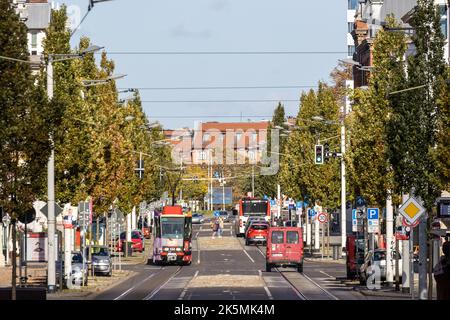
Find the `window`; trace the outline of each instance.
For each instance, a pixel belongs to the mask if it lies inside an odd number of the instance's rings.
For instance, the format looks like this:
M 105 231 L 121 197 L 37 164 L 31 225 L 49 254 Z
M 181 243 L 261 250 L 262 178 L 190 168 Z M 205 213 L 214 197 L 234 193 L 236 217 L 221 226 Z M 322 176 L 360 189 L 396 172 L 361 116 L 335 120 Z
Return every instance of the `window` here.
M 356 10 L 357 5 L 358 1 L 359 0 L 348 0 L 348 10 Z
M 355 46 L 353 45 L 349 45 L 348 48 L 348 55 L 349 57 L 353 57 L 353 55 L 355 52 Z
M 352 33 L 352 32 L 354 29 L 354 23 L 352 22 L 348 22 L 348 33 Z
M 203 141 L 204 143 L 209 141 L 210 139 L 210 135 L 208 133 L 204 133 L 203 136 Z
M 236 140 L 238 143 L 241 139 L 242 135 L 242 133 L 236 133 Z
M 299 236 L 297 231 L 287 231 L 286 237 L 287 239 L 287 243 L 290 244 L 298 244 L 299 242 Z
M 257 140 L 257 133 L 252 133 L 252 142 L 256 142 Z
M 253 151 L 248 151 L 248 156 L 250 160 L 255 160 L 255 152 Z
M 36 48 L 37 46 L 37 33 L 31 33 L 31 44 L 32 48 Z
M 447 38 L 448 34 L 447 36 L 447 8 L 445 5 L 441 5 L 443 6 L 440 6 L 440 21 L 441 31 L 445 38 Z
M 273 245 L 274 244 L 283 244 L 284 242 L 284 232 L 282 231 L 273 231 L 271 237 Z
M 204 151 L 200 151 L 199 154 L 199 160 L 206 160 L 206 152 Z

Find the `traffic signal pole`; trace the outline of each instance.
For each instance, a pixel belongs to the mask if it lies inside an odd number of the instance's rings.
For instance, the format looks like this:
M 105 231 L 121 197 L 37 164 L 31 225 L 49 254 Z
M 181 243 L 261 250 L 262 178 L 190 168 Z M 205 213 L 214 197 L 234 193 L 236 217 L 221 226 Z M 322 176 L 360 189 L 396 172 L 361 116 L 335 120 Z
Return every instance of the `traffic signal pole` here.
M 346 256 L 345 255 L 346 239 L 346 232 L 347 234 L 346 225 L 346 169 L 345 162 L 344 158 L 346 149 L 346 132 L 345 125 L 344 121 L 346 113 L 346 106 L 344 106 L 344 117 L 342 121 L 341 130 L 341 237 L 342 257 Z

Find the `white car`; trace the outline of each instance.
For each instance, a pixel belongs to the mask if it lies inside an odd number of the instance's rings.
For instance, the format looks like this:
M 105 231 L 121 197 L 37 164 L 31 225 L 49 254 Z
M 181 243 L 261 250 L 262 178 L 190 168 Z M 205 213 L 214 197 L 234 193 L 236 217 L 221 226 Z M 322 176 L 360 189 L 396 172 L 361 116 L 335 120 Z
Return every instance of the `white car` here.
M 386 249 L 375 249 L 377 250 L 367 252 L 364 261 L 363 265 L 360 267 L 359 278 L 361 284 L 365 284 L 372 271 L 368 269 L 373 265 L 374 268 L 379 268 L 380 272 L 380 281 L 386 279 Z M 395 257 L 395 250 L 392 253 L 392 269 L 394 273 L 394 281 L 395 279 L 395 264 L 396 266 Z M 399 252 L 398 254 L 399 262 L 399 275 L 401 278 L 402 266 L 402 260 Z

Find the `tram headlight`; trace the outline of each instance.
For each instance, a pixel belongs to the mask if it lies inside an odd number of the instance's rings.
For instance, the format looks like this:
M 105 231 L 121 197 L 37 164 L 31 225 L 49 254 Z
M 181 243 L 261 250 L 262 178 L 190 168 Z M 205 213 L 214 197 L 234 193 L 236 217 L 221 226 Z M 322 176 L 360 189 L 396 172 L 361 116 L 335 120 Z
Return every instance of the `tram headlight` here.
M 182 249 L 178 247 L 176 249 L 177 253 L 178 252 L 182 251 Z
M 164 251 L 168 252 L 166 251 L 169 251 L 169 249 L 170 248 L 166 247 L 165 246 Z

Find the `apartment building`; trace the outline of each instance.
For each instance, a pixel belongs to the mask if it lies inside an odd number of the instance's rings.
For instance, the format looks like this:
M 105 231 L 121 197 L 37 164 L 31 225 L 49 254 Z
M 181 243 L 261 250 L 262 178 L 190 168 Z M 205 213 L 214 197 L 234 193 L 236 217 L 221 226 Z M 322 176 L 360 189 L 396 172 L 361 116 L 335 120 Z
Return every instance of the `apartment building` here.
M 19 15 L 20 19 L 24 22 L 28 29 L 28 50 L 30 54 L 30 61 L 34 63 L 31 66 L 33 70 L 38 70 L 41 62 L 44 49 L 43 44 L 46 34 L 45 32 L 50 23 L 51 15 L 51 4 L 46 0 L 11 0 L 16 7 L 16 11 Z
M 401 25 L 404 32 L 412 34 L 413 30 L 408 23 L 411 12 L 417 3 L 417 0 L 359 0 L 359 4 L 356 10 L 353 29 L 351 35 L 355 44 L 355 52 L 353 59 L 358 62 L 363 66 L 371 66 L 373 63 L 373 43 L 377 33 L 385 24 L 387 15 L 393 15 Z M 436 5 L 439 5 L 441 13 L 441 29 L 446 39 L 445 51 L 444 54 L 447 61 L 449 57 L 448 43 L 448 4 L 447 0 L 435 0 Z M 363 70 L 354 66 L 353 71 L 354 84 L 355 88 L 367 85 L 370 74 L 370 70 Z M 414 49 L 410 46 L 409 54 L 413 53 Z

